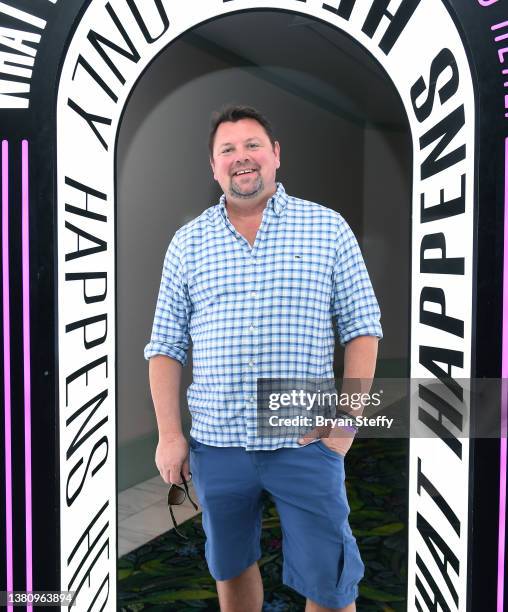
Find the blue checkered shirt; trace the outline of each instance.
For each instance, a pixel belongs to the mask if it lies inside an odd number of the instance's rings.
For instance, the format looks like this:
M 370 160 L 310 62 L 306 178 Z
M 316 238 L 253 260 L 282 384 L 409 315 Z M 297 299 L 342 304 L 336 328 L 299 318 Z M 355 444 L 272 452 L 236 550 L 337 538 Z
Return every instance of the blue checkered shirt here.
M 186 365 L 191 338 L 193 349 L 193 381 L 186 394 L 192 418 L 191 435 L 200 442 L 215 446 L 241 446 L 249 450 L 271 450 L 282 447 L 299 447 L 295 437 L 257 436 L 256 399 L 258 377 L 267 378 L 330 379 L 334 377 L 333 360 L 336 333 L 342 345 L 360 335 L 382 336 L 379 307 L 355 236 L 340 214 L 321 205 L 287 195 L 279 182 L 275 195 L 269 199 L 253 246 L 234 228 L 227 215 L 225 197 L 176 232 L 166 252 L 150 343 L 145 347 L 144 356 L 166 355 Z

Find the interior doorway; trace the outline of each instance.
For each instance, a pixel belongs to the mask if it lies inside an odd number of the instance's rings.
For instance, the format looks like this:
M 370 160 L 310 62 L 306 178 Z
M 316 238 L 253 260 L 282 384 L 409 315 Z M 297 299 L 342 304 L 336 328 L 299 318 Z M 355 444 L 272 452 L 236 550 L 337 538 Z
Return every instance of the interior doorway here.
M 171 526 L 164 499 L 167 487 L 161 482 L 153 460 L 157 436 L 143 349 L 149 338 L 164 254 L 171 237 L 178 228 L 218 201 L 220 194 L 210 172 L 206 145 L 210 112 L 229 102 L 248 104 L 260 109 L 273 123 L 282 151 L 278 178 L 290 194 L 317 202 L 342 213 L 358 238 L 381 309 L 384 338 L 380 343 L 377 376 L 407 377 L 409 373 L 409 352 L 411 185 L 412 154 L 410 130 L 402 103 L 386 72 L 355 41 L 326 23 L 284 11 L 248 11 L 221 17 L 185 33 L 154 60 L 136 86 L 124 112 L 117 143 L 117 289 L 119 552 L 120 556 L 151 540 Z M 191 358 L 183 376 L 183 391 L 191 383 Z M 184 426 L 188 432 L 190 421 L 183 392 L 182 411 Z M 342 349 L 336 353 L 336 375 L 341 373 Z

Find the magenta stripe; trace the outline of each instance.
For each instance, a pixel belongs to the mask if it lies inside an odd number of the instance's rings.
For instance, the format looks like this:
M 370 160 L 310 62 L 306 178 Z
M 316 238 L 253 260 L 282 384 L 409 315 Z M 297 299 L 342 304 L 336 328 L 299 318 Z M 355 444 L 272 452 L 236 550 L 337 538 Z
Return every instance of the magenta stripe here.
M 28 161 L 28 141 L 23 139 L 22 144 L 22 282 L 23 304 L 23 341 L 24 375 L 24 431 L 25 453 L 25 526 L 26 548 L 26 589 L 29 593 L 33 590 L 32 577 L 32 466 L 31 443 L 31 391 L 30 334 L 29 269 L 29 184 Z M 27 605 L 27 611 L 32 612 L 32 605 Z
M 500 455 L 499 511 L 498 544 L 498 573 L 497 596 L 497 612 L 504 612 L 505 551 L 506 507 L 507 447 L 507 396 L 508 390 L 507 386 L 508 372 L 508 137 L 505 141 L 505 191 L 504 210 L 505 214 L 504 221 L 504 257 L 503 280 L 503 318 L 502 341 L 502 387 L 501 410 Z
M 2 140 L 2 275 L 3 297 L 3 346 L 4 368 L 4 424 L 5 432 L 4 436 L 5 444 L 5 492 L 6 542 L 6 590 L 13 590 L 13 553 L 12 530 L 12 481 L 11 428 L 11 391 L 10 350 L 10 304 L 9 281 L 9 250 L 8 183 L 8 141 Z M 12 610 L 12 606 L 8 606 L 8 610 Z

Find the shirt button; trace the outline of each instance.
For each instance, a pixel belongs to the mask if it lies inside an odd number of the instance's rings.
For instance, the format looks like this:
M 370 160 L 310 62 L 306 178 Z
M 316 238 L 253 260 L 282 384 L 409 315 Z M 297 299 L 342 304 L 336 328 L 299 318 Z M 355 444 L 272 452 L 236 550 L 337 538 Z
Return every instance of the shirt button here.
M 254 297 L 256 296 L 257 292 L 255 291 L 251 291 L 251 296 Z
M 255 397 L 253 396 L 251 396 L 250 401 L 252 403 L 256 402 L 255 401 Z
M 249 366 L 252 367 L 254 366 L 254 361 L 252 360 L 251 359 L 248 363 Z
M 250 331 L 254 331 L 255 329 L 255 325 L 251 324 L 249 327 L 249 329 Z

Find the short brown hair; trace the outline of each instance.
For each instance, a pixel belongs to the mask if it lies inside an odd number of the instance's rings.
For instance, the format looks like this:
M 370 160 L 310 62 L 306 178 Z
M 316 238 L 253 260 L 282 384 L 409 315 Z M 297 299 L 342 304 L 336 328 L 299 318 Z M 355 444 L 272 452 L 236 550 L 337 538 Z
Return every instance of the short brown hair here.
M 259 123 L 264 129 L 274 148 L 275 144 L 275 138 L 271 124 L 265 116 L 253 107 L 241 105 L 227 105 L 212 114 L 211 118 L 208 144 L 210 157 L 213 157 L 213 149 L 216 132 L 220 124 L 226 122 L 236 122 L 242 119 L 253 119 Z

